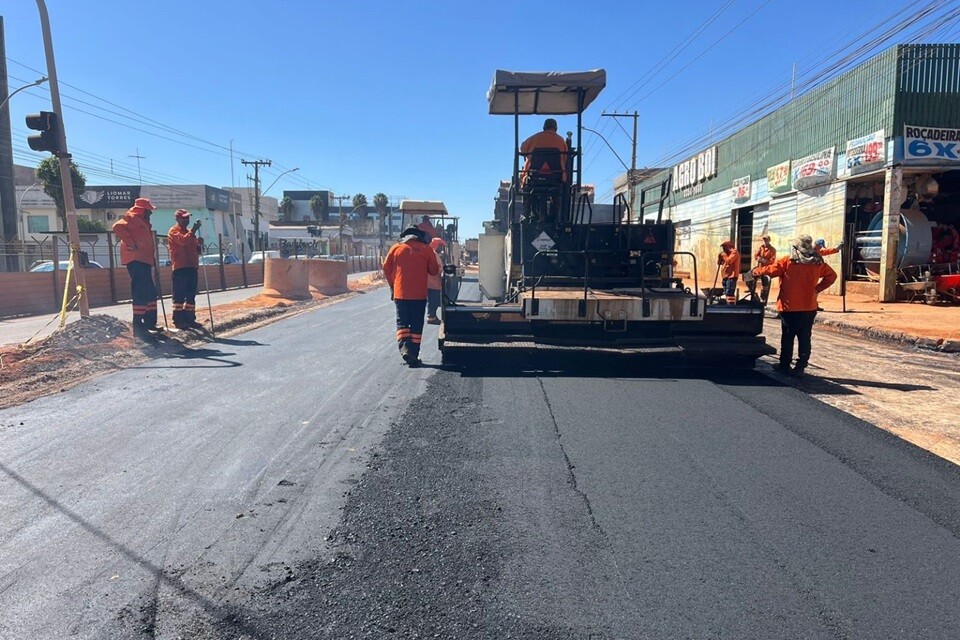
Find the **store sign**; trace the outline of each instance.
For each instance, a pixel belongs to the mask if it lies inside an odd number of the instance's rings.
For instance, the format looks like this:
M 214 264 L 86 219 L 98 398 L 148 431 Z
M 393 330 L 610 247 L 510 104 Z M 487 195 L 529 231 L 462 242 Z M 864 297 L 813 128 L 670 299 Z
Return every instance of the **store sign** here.
M 751 195 L 751 180 L 750 175 L 734 180 L 732 186 L 732 197 L 735 202 L 745 202 L 749 200 Z
M 771 193 L 782 193 L 791 190 L 791 162 L 788 160 L 767 169 L 767 175 L 768 191 Z
M 904 160 L 908 162 L 922 161 L 929 163 L 938 164 L 960 162 L 960 129 L 935 128 L 904 125 Z
M 846 167 L 848 172 L 853 175 L 881 168 L 885 163 L 885 131 L 882 129 L 873 133 L 847 142 L 846 153 Z
M 792 178 L 794 189 L 806 189 L 828 183 L 832 179 L 835 147 L 830 148 L 794 161 L 792 165 Z
M 702 192 L 702 183 L 717 175 L 717 147 L 714 146 L 679 164 L 674 167 L 672 183 L 674 191 L 690 190 L 690 194 L 685 191 L 683 195 L 693 195 L 694 188 L 698 186 Z
M 231 204 L 230 192 L 225 190 L 207 186 L 205 186 L 206 194 L 205 192 L 206 208 L 226 212 L 231 212 L 230 202 Z
M 86 189 L 76 203 L 77 208 L 88 208 L 95 209 L 118 208 L 128 209 L 133 206 L 136 199 L 140 197 L 141 186 L 94 186 Z

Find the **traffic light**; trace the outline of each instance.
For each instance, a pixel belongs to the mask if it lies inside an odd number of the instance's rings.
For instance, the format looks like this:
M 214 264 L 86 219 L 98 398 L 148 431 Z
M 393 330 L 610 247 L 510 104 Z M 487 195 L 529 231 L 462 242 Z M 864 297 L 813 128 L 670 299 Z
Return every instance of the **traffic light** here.
M 27 141 L 30 148 L 36 151 L 48 151 L 55 154 L 63 150 L 60 145 L 60 125 L 58 115 L 53 112 L 42 111 L 39 113 L 26 116 L 26 124 L 29 129 L 40 131 L 40 133 L 28 136 Z

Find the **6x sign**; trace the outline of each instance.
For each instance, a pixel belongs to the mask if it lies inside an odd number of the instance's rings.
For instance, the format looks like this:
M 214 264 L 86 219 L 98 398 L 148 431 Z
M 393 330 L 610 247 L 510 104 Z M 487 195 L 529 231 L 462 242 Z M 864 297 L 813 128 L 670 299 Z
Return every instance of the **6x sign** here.
M 904 161 L 922 160 L 934 163 L 960 162 L 960 129 L 932 128 L 906 125 L 904 129 Z

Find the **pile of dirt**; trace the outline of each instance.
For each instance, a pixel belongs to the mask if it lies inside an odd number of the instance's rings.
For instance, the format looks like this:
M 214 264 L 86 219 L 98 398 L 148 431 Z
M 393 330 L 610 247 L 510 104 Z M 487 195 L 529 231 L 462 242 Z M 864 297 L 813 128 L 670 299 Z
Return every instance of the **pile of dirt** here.
M 41 348 L 64 349 L 71 349 L 79 347 L 107 343 L 123 335 L 129 335 L 132 331 L 129 323 L 109 315 L 97 314 L 72 322 L 36 344 Z
M 382 285 L 386 283 L 385 279 L 382 272 L 376 271 L 355 280 L 349 282 L 348 285 L 351 291 L 366 291 Z

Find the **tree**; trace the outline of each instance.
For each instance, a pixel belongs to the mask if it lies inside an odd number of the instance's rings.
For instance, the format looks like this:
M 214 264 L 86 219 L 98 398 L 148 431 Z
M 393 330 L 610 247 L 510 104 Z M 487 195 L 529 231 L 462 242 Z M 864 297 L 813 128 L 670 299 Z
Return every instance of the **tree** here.
M 361 220 L 366 220 L 368 213 L 368 202 L 366 197 L 363 193 L 354 194 L 352 201 L 353 208 L 359 212 Z
M 375 195 L 373 199 L 373 207 L 377 213 L 379 222 L 382 224 L 388 213 L 389 209 L 389 200 L 387 195 L 381 192 Z
M 288 222 L 290 221 L 294 206 L 294 201 L 288 196 L 284 196 L 279 204 L 279 209 L 283 217 L 283 220 Z
M 108 231 L 108 230 L 100 221 L 79 217 L 78 218 L 78 228 L 80 233 L 100 233 Z
M 316 221 L 321 222 L 326 221 L 328 210 L 328 204 L 326 199 L 320 195 L 313 195 L 309 201 L 309 205 L 310 209 L 313 214 Z
M 67 230 L 66 214 L 61 179 L 60 166 L 58 158 L 51 156 L 41 161 L 35 172 L 43 191 L 54 200 L 57 214 L 61 224 L 61 230 Z M 76 163 L 70 162 L 72 184 L 75 202 L 80 198 L 86 187 L 86 179 L 83 173 L 77 168 Z

